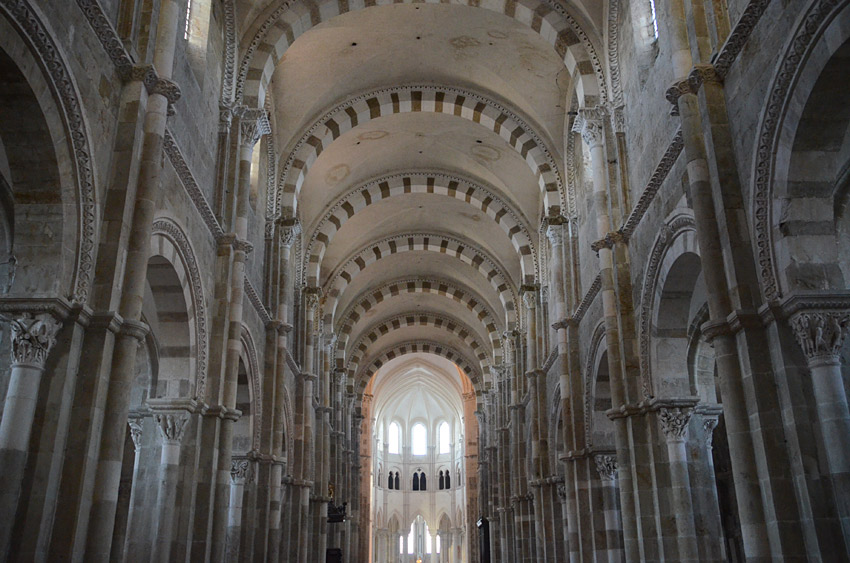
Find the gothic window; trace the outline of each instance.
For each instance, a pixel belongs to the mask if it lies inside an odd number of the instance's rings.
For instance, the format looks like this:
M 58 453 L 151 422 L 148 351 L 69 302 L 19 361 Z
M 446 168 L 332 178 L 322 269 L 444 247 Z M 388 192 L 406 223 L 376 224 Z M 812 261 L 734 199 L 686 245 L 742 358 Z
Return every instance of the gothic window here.
M 394 485 L 394 489 L 398 490 L 399 489 L 400 489 L 399 472 L 395 472 Z
M 388 480 L 388 489 L 392 490 L 393 488 L 394 490 L 394 482 L 393 473 L 389 471 Z
M 425 427 L 422 423 L 418 423 L 413 426 L 412 433 L 412 455 L 426 455 L 427 451 L 427 432 Z
M 427 482 L 425 474 L 421 470 L 417 470 L 413 475 L 412 484 L 412 491 L 427 491 Z
M 420 490 L 425 491 L 427 490 L 426 481 L 426 476 L 423 472 L 420 475 Z
M 417 472 L 413 474 L 412 483 L 412 490 L 415 491 L 419 491 L 419 473 Z
M 394 454 L 400 453 L 400 427 L 396 422 L 392 422 L 389 428 L 388 445 L 388 449 L 389 453 Z
M 441 470 L 439 473 L 439 481 L 438 486 L 439 490 L 443 490 L 445 489 L 445 485 L 444 472 Z
M 450 453 L 450 430 L 449 425 L 446 421 L 440 424 L 439 431 L 439 453 L 442 454 L 446 453 Z
M 447 469 L 445 476 L 445 487 L 446 489 L 450 489 L 451 487 L 450 477 L 450 473 Z

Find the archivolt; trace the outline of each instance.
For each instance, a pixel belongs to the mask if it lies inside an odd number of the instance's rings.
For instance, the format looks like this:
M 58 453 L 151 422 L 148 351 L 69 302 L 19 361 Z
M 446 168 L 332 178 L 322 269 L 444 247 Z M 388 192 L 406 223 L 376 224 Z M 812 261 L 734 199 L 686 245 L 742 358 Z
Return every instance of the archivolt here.
M 661 266 L 669 252 L 676 257 L 687 252 L 699 253 L 695 237 L 695 223 L 691 215 L 679 214 L 664 224 L 656 238 L 651 250 L 641 294 L 641 301 L 639 325 L 640 367 L 643 391 L 646 397 L 653 395 L 653 380 L 651 374 L 651 339 L 650 330 L 652 322 L 652 312 L 658 301 L 656 297 L 661 288 L 658 281 L 666 276 L 667 271 L 662 272 Z M 694 236 L 688 241 L 684 241 L 682 235 L 690 231 Z
M 431 353 L 445 358 L 457 364 L 471 380 L 476 391 L 476 395 L 480 395 L 484 391 L 485 383 L 483 375 L 474 366 L 474 362 L 470 361 L 463 353 L 448 345 L 432 341 L 417 340 L 403 343 L 390 347 L 382 351 L 359 371 L 356 377 L 351 379 L 355 382 L 355 390 L 358 400 L 362 399 L 362 395 L 372 375 L 383 365 L 395 358 L 414 353 Z
M 343 224 L 363 209 L 381 200 L 406 194 L 434 194 L 454 198 L 470 204 L 495 221 L 507 235 L 520 258 L 525 283 L 534 283 L 535 273 L 535 257 L 534 248 L 528 232 L 515 211 L 499 197 L 474 182 L 451 175 L 437 172 L 411 172 L 378 178 L 350 192 L 335 203 L 327 212 L 313 233 L 308 248 L 307 285 L 317 285 L 321 272 L 321 262 L 333 236 L 340 230 Z
M 201 398 L 205 397 L 205 391 L 207 360 L 207 330 L 204 294 L 197 262 L 189 240 L 179 225 L 170 218 L 162 217 L 154 220 L 152 232 L 151 254 L 163 256 L 172 264 L 182 285 L 186 302 L 194 322 L 189 323 L 190 338 L 195 344 L 195 353 L 190 356 L 190 361 L 194 361 L 195 367 L 196 396 Z
M 369 349 L 377 340 L 393 331 L 406 327 L 419 327 L 423 326 L 437 328 L 457 336 L 464 341 L 465 348 L 471 351 L 478 360 L 482 373 L 489 373 L 489 350 L 479 342 L 472 330 L 464 324 L 452 318 L 432 313 L 406 313 L 383 321 L 370 328 L 366 334 L 360 338 L 350 350 L 350 358 L 347 363 L 349 376 L 353 376 L 357 371 L 359 363 L 365 356 Z M 497 365 L 501 363 L 501 351 L 494 361 Z
M 243 324 L 241 328 L 241 340 L 244 356 L 247 360 L 248 375 L 251 386 L 251 412 L 253 416 L 252 441 L 252 449 L 259 452 L 260 448 L 262 422 L 262 403 L 260 377 L 260 370 L 258 364 L 256 349 L 252 337 L 248 328 Z
M 336 107 L 313 124 L 305 133 L 290 153 L 280 175 L 282 186 L 281 211 L 283 215 L 294 216 L 297 209 L 297 200 L 307 172 L 323 150 L 342 134 L 370 120 L 394 114 L 419 112 L 448 114 L 480 124 L 500 136 L 516 150 L 532 171 L 544 196 L 545 210 L 559 212 L 563 182 L 555 160 L 542 139 L 522 118 L 506 107 L 486 97 L 467 90 L 441 86 L 423 85 L 388 88 L 360 95 Z
M 326 285 L 331 305 L 326 311 L 324 320 L 327 326 L 332 326 L 339 297 L 357 274 L 373 263 L 384 257 L 401 252 L 422 251 L 436 252 L 453 256 L 480 272 L 495 289 L 505 309 L 509 326 L 516 323 L 515 293 L 502 269 L 491 260 L 480 250 L 456 239 L 441 235 L 427 234 L 403 234 L 387 238 L 363 248 L 347 261 Z
M 299 2 L 285 0 L 258 26 L 241 62 L 237 82 L 237 100 L 244 100 L 252 107 L 260 107 L 276 67 L 285 52 L 302 33 L 338 15 L 377 5 L 376 0 L 318 0 Z M 556 2 L 540 2 L 531 0 L 497 3 L 482 3 L 472 0 L 448 0 L 450 4 L 475 6 L 501 13 L 530 27 L 541 35 L 555 50 L 562 59 L 570 74 L 578 73 L 579 79 L 576 86 L 581 98 L 594 105 L 596 96 L 606 99 L 605 82 L 601 63 L 592 43 L 575 18 Z M 405 3 L 421 3 L 422 0 L 401 0 Z
M 350 333 L 354 325 L 370 310 L 380 303 L 393 297 L 407 293 L 428 293 L 442 296 L 464 305 L 476 315 L 478 319 L 487 330 L 494 348 L 501 350 L 501 338 L 494 317 L 481 299 L 447 282 L 437 280 L 417 279 L 411 279 L 393 282 L 383 286 L 371 292 L 341 317 L 336 353 L 337 362 L 345 359 L 345 351 Z

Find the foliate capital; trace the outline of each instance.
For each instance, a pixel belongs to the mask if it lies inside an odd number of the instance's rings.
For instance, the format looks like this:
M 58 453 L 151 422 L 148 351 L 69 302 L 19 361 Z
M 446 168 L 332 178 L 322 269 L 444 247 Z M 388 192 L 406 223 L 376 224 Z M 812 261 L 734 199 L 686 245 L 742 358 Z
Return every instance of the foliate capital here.
M 602 144 L 604 135 L 604 120 L 606 112 L 604 108 L 598 107 L 593 108 L 584 108 L 580 109 L 572 127 L 572 131 L 580 134 L 587 145 L 592 148 Z
M 718 418 L 714 417 L 709 417 L 704 420 L 703 424 L 703 428 L 705 436 L 705 444 L 708 450 L 712 450 L 713 433 L 718 424 Z
M 49 313 L 41 313 L 37 314 L 23 313 L 21 317 L 10 321 L 11 328 L 12 360 L 13 364 L 31 365 L 43 369 L 47 357 L 56 340 L 56 335 L 63 324 Z
M 264 109 L 242 109 L 240 117 L 240 125 L 241 143 L 252 147 L 259 141 L 262 136 L 271 132 L 267 114 Z
M 169 105 L 172 105 L 180 99 L 181 95 L 181 91 L 178 85 L 173 80 L 158 77 L 148 88 L 149 94 L 158 94 L 164 96 L 167 100 Z M 145 86 L 148 86 L 147 81 Z
M 562 224 L 558 223 L 550 223 L 546 228 L 546 235 L 552 247 L 558 246 L 562 246 L 564 243 L 564 230 Z
M 134 444 L 134 448 L 137 453 L 141 447 L 142 434 L 143 430 L 143 420 L 140 418 L 129 418 L 128 423 L 132 440 Z
M 791 318 L 791 325 L 800 346 L 807 358 L 810 367 L 840 363 L 840 351 L 850 326 L 850 311 L 805 311 L 796 313 Z
M 280 244 L 285 247 L 290 248 L 295 241 L 297 237 L 301 232 L 301 226 L 299 222 L 296 221 L 292 222 L 283 222 L 279 223 L 280 240 Z
M 669 408 L 665 407 L 659 410 L 659 420 L 663 432 L 668 442 L 680 442 L 686 440 L 687 434 L 688 424 L 693 413 L 693 408 L 689 407 L 673 407 Z
M 164 443 L 179 445 L 184 434 L 186 424 L 189 419 L 188 413 L 171 413 L 155 414 L 154 417 Z
M 601 480 L 606 481 L 614 481 L 617 476 L 618 464 L 615 455 L 600 454 L 595 456 L 594 460 L 595 462 L 597 472 Z
M 231 462 L 231 472 L 230 470 L 231 479 L 234 484 L 242 484 L 251 483 L 253 480 L 253 468 L 250 460 L 245 458 L 234 458 Z

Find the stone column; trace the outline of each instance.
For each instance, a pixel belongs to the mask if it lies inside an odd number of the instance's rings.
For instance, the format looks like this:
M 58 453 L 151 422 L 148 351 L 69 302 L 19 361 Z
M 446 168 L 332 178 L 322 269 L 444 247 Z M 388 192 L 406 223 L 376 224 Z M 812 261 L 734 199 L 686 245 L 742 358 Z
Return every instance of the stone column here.
M 171 80 L 176 40 L 182 5 L 175 0 L 162 0 L 160 7 L 153 61 L 153 65 L 158 75 L 149 91 L 143 129 L 144 134 L 137 188 L 126 258 L 119 312 L 124 322 L 117 336 L 113 353 L 108 392 L 104 409 L 97 464 L 86 540 L 85 557 L 86 561 L 107 561 L 110 555 L 122 461 L 126 422 L 129 409 L 130 392 L 135 374 L 135 363 L 138 344 L 148 329 L 140 320 L 150 249 L 151 232 L 160 188 L 163 157 L 163 147 L 168 107 L 179 99 L 180 91 L 177 85 Z
M 158 562 L 166 563 L 170 560 L 172 537 L 174 526 L 174 508 L 177 502 L 177 488 L 180 477 L 180 445 L 189 416 L 185 411 L 164 411 L 157 413 L 154 408 L 154 417 L 162 440 L 160 465 L 158 475 L 158 486 L 157 499 L 153 523 L 154 529 L 152 559 Z
M 685 445 L 689 422 L 692 415 L 693 409 L 688 407 L 663 407 L 657 412 L 662 431 L 666 439 L 670 477 L 671 496 L 672 504 L 670 508 L 671 513 L 674 517 L 677 535 L 678 553 L 677 561 L 695 561 L 699 559 L 693 513 L 693 505 L 690 494 L 690 483 L 688 471 L 687 451 Z
M 250 460 L 245 458 L 239 459 L 233 458 L 231 464 L 231 482 L 228 512 L 228 520 L 226 546 L 226 562 L 239 561 L 240 545 L 240 538 L 242 523 L 243 498 L 245 485 L 251 476 L 252 470 Z
M 850 415 L 841 365 L 841 351 L 844 340 L 850 328 L 850 312 L 843 310 L 800 311 L 791 316 L 790 322 L 798 342 L 805 355 L 810 373 L 814 402 L 816 406 L 817 424 L 820 431 L 827 471 L 832 482 L 833 494 L 838 503 L 838 514 L 844 537 L 850 542 L 850 507 L 839 499 L 850 499 Z
M 133 473 L 128 512 L 123 544 L 121 546 L 121 560 L 127 560 L 131 539 L 131 531 L 135 528 L 136 510 L 135 504 L 137 488 L 140 484 L 138 479 L 142 444 L 143 420 L 141 417 L 133 417 L 128 419 L 128 424 L 130 428 L 131 439 L 133 440 L 135 455 Z
M 623 557 L 622 532 L 618 499 L 617 476 L 617 461 L 615 455 L 601 454 L 594 457 L 595 465 L 600 481 L 600 486 L 602 494 L 605 528 L 604 532 L 605 544 L 605 550 L 602 554 L 597 547 L 596 561 L 608 561 L 612 563 L 622 561 Z
M 9 320 L 11 330 L 12 360 L 10 378 L 0 425 L 0 465 L 3 469 L 3 476 L 0 480 L 0 556 L 5 556 L 8 549 L 16 516 L 26 464 L 32 427 L 40 385 L 48 355 L 56 340 L 56 335 L 63 324 L 50 313 L 25 314 Z
M 626 404 L 631 399 L 637 401 L 638 397 L 630 397 L 621 365 L 620 342 L 620 332 L 618 320 L 618 299 L 614 284 L 614 259 L 612 245 L 604 244 L 598 248 L 601 286 L 600 290 L 603 309 L 612 400 L 614 410 Z M 605 111 L 600 108 L 581 109 L 573 125 L 572 131 L 580 133 L 591 152 L 593 186 L 597 236 L 602 240 L 612 237 L 608 207 L 607 162 L 603 145 Z M 628 424 L 624 417 L 613 418 L 615 429 L 615 440 L 620 470 L 619 480 L 626 560 L 637 561 L 641 559 L 641 546 L 639 542 L 636 503 L 630 469 L 632 461 Z M 578 418 L 573 412 L 573 420 Z M 576 549 L 571 545 L 571 552 Z

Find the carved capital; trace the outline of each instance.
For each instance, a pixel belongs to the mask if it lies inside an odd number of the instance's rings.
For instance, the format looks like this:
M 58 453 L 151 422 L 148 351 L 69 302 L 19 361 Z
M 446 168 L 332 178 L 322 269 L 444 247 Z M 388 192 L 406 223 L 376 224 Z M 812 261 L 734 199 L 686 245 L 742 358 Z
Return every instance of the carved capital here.
M 580 134 L 587 145 L 592 148 L 602 144 L 604 136 L 604 122 L 605 112 L 604 108 L 597 107 L 595 108 L 586 108 L 580 109 L 572 127 L 572 131 Z
M 304 289 L 305 306 L 308 317 L 314 317 L 318 311 L 321 295 L 321 288 L 315 287 L 308 287 Z
M 524 305 L 528 310 L 532 310 L 536 308 L 536 300 L 534 291 L 526 291 L 522 293 L 522 298 Z
M 562 224 L 550 223 L 546 228 L 546 235 L 552 247 L 561 246 L 564 244 L 564 230 Z
M 179 445 L 183 436 L 186 424 L 189 418 L 188 413 L 169 413 L 155 414 L 154 417 L 164 443 L 167 444 Z
M 250 460 L 245 458 L 234 458 L 231 462 L 231 469 L 230 473 L 232 482 L 235 484 L 242 484 L 251 483 L 253 480 L 253 468 Z
M 791 325 L 800 346 L 807 358 L 810 367 L 825 365 L 833 365 L 840 362 L 840 351 L 845 337 L 850 327 L 850 311 L 802 311 L 794 314 L 791 318 Z
M 683 78 L 676 81 L 666 90 L 665 97 L 674 107 L 678 108 L 678 99 L 683 95 L 693 93 L 688 78 Z
M 265 109 L 242 109 L 240 119 L 240 125 L 241 143 L 245 146 L 253 146 L 259 141 L 262 136 L 270 133 L 270 126 Z
M 604 238 L 594 242 L 590 245 L 592 250 L 597 253 L 603 248 L 612 249 L 616 243 L 628 243 L 628 237 L 620 231 L 616 231 L 607 233 Z
M 132 440 L 134 444 L 134 448 L 137 453 L 141 447 L 141 443 L 143 428 L 143 420 L 140 418 L 129 418 L 128 423 Z
M 671 442 L 677 442 L 684 441 L 687 436 L 688 423 L 693 413 L 693 408 L 687 407 L 664 407 L 659 410 L 659 421 L 663 432 L 667 440 Z
M 158 77 L 148 88 L 148 92 L 152 95 L 156 94 L 164 96 L 167 100 L 169 105 L 172 105 L 180 99 L 181 95 L 181 91 L 178 85 L 174 81 L 167 79 Z
M 625 125 L 624 106 L 618 106 L 613 108 L 610 112 L 611 125 L 614 132 L 617 133 L 625 133 Z
M 708 450 L 712 450 L 713 432 L 718 424 L 718 418 L 714 417 L 709 417 L 704 420 L 703 424 L 703 428 L 705 436 L 705 444 Z
M 233 111 L 231 107 L 224 105 L 219 105 L 219 132 L 223 133 L 230 130 L 233 117 Z
M 289 223 L 280 223 L 279 227 L 280 237 L 280 245 L 289 248 L 294 244 L 297 237 L 301 232 L 301 226 L 299 222 L 293 222 Z
M 614 481 L 617 476 L 618 464 L 615 456 L 604 454 L 596 455 L 594 459 L 597 472 L 601 480 L 606 481 Z
M 710 64 L 696 64 L 689 74 L 688 81 L 691 92 L 696 93 L 699 91 L 703 84 L 721 84 L 722 80 L 716 71 L 714 65 Z
M 20 318 L 10 320 L 11 331 L 12 359 L 13 364 L 28 365 L 43 369 L 47 357 L 56 340 L 56 335 L 62 325 L 61 321 L 57 320 L 52 314 L 46 313 L 33 314 L 29 313 L 23 313 Z

